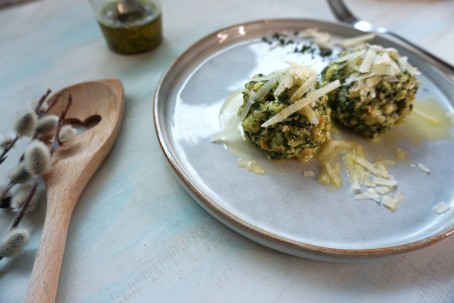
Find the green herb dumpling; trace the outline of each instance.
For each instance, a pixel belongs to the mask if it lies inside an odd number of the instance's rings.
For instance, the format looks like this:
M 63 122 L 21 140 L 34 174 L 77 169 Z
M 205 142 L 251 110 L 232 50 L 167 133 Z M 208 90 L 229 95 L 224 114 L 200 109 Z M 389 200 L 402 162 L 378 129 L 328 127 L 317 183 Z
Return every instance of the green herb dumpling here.
M 330 110 L 327 103 L 328 99 L 326 93 L 339 85 L 338 82 L 321 88 L 317 80 L 318 76 L 316 71 L 306 66 L 292 64 L 287 70 L 266 75 L 259 74 L 254 76 L 250 81 L 246 83 L 243 92 L 243 104 L 239 110 L 239 114 L 242 119 L 242 127 L 246 135 L 251 141 L 262 149 L 268 152 L 269 158 L 273 159 L 290 158 L 301 158 L 307 160 L 311 158 L 319 146 L 325 141 L 330 128 Z
M 327 83 L 337 79 L 341 82 L 342 86 L 329 94 L 329 105 L 332 111 L 332 116 L 342 124 L 369 139 L 376 139 L 403 120 L 412 109 L 412 103 L 415 98 L 418 87 L 417 77 L 419 73 L 417 69 L 409 64 L 406 57 L 401 57 L 395 49 L 372 45 L 344 52 L 339 58 L 331 62 L 322 72 L 323 83 Z

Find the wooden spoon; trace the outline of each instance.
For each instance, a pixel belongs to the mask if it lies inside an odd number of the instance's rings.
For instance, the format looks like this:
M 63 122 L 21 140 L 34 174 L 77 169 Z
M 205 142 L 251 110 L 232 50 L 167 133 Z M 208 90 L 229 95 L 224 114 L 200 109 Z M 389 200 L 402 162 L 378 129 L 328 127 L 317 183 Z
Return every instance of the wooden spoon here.
M 47 209 L 40 246 L 36 256 L 29 287 L 26 302 L 54 302 L 55 299 L 68 228 L 73 210 L 85 186 L 107 155 L 116 139 L 120 129 L 124 106 L 123 84 L 118 80 L 109 79 L 78 84 L 64 89 L 56 106 L 50 112 L 59 116 L 65 106 L 69 94 L 71 94 L 73 102 L 67 113 L 66 119 L 70 121 L 79 121 L 83 124 L 98 121 L 99 123 L 78 136 L 70 147 L 58 149 L 53 156 L 53 166 L 51 172 L 44 176 L 47 189 Z M 60 93 L 56 93 L 48 102 L 49 105 Z

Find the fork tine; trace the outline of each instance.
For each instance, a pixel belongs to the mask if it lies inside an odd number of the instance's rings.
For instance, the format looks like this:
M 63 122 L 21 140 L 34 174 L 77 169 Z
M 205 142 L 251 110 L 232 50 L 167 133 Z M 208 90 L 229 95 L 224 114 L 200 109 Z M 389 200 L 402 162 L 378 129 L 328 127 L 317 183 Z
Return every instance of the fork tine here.
M 349 23 L 353 23 L 359 19 L 355 16 L 353 14 L 348 8 L 345 4 L 343 0 L 327 0 L 329 6 L 336 19 L 340 21 Z

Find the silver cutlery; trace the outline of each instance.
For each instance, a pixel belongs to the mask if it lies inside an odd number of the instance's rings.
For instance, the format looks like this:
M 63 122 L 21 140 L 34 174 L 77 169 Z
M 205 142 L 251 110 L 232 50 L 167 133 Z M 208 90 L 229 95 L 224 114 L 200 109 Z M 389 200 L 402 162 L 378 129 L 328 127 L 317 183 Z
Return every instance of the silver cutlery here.
M 454 66 L 436 56 L 424 49 L 405 38 L 400 35 L 382 27 L 376 27 L 367 21 L 359 18 L 355 16 L 345 4 L 343 0 L 327 0 L 330 8 L 337 20 L 352 25 L 356 29 L 366 32 L 371 32 L 391 36 L 399 40 L 417 50 L 436 62 L 452 77 L 454 76 Z

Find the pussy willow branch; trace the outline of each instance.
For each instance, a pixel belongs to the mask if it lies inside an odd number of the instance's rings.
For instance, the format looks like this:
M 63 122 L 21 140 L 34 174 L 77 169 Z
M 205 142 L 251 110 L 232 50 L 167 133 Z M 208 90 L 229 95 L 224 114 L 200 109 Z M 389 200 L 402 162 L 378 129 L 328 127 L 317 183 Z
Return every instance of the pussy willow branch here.
M 52 90 L 48 89 L 45 94 L 41 97 L 37 104 L 35 108 L 35 113 L 39 115 L 39 114 L 43 112 L 42 110 L 42 106 L 44 102 L 50 94 Z
M 54 99 L 51 104 L 49 104 L 47 109 L 44 111 L 42 112 L 46 114 L 49 113 L 49 112 L 60 100 L 61 95 L 62 97 L 63 91 L 61 91 Z
M 0 155 L 0 164 L 1 164 L 5 161 L 7 157 L 7 153 L 11 150 L 19 139 L 20 138 L 17 134 L 12 141 L 7 144 Z M 35 113 L 40 116 L 44 113 L 41 109 L 44 102 L 47 98 L 51 92 L 49 88 L 44 95 L 40 98 L 35 108 Z M 58 100 L 59 95 L 54 102 L 55 104 Z
M 34 183 L 32 188 L 26 200 L 22 205 L 20 210 L 13 223 L 11 229 L 17 227 L 23 218 L 30 202 L 32 198 L 35 193 L 38 186 L 44 179 L 40 176 L 34 176 Z M 72 104 L 72 97 L 70 94 L 66 107 L 62 111 L 60 115 L 58 120 L 56 132 L 53 138 L 51 148 L 51 157 L 55 151 L 61 146 L 61 142 L 59 140 L 59 135 L 68 111 Z M 5 190 L 1 193 L 1 197 L 0 202 L 4 199 L 9 191 L 15 184 L 14 182 L 10 181 L 10 183 L 6 186 Z M 55 99 L 58 101 L 53 102 L 52 105 L 53 106 L 58 102 L 59 96 Z M 35 140 L 37 136 L 36 132 L 33 136 Z M 23 160 L 24 153 L 21 158 Z M 42 105 L 42 101 L 40 104 Z
M 30 203 L 32 199 L 32 198 L 36 191 L 39 185 L 43 180 L 44 179 L 40 176 L 35 176 L 33 186 L 29 193 L 26 200 L 25 201 L 22 205 L 19 212 L 15 218 L 11 227 L 11 230 L 17 227 L 23 218 Z
M 38 187 L 44 180 L 42 176 L 34 176 L 33 185 L 26 199 L 22 205 L 19 212 L 16 216 L 11 226 L 10 230 L 11 230 L 17 227 L 25 216 L 27 209 Z M 72 99 L 71 94 L 68 99 L 67 106 L 63 110 L 59 118 L 57 126 L 56 132 L 53 139 L 51 149 L 51 156 L 61 145 L 59 138 L 60 132 L 62 127 L 67 113 L 69 109 L 72 104 Z M 56 97 L 46 110 L 41 110 L 43 103 L 47 97 L 50 93 L 49 89 L 44 96 L 39 100 L 35 110 L 36 113 L 41 116 L 48 113 L 50 109 L 56 105 L 60 98 L 61 93 Z M 9 191 L 15 184 L 15 182 L 11 181 L 10 182 L 5 189 L 1 194 L 0 204 L 4 200 L 6 195 Z M 37 138 L 38 134 L 35 132 L 32 139 L 33 140 Z M 23 153 L 20 161 L 22 161 L 24 157 Z M 4 258 L 0 255 L 0 260 Z
M 6 196 L 11 189 L 15 185 L 17 184 L 14 181 L 10 180 L 10 181 L 4 189 L 0 194 L 0 203 L 4 201 L 6 197 Z
M 34 176 L 34 183 L 32 188 L 26 200 L 22 205 L 20 210 L 13 223 L 10 229 L 16 228 L 19 224 L 23 218 L 25 214 L 30 202 L 38 187 L 41 182 L 43 182 L 43 176 Z M 59 136 L 61 128 L 62 127 L 67 113 L 69 109 L 72 104 L 72 98 L 70 94 L 66 107 L 62 111 L 59 117 L 56 132 L 53 139 L 51 149 L 51 157 L 57 148 L 58 149 L 61 145 L 60 146 Z
M 2 164 L 7 157 L 7 153 L 11 150 L 19 139 L 20 137 L 17 135 L 16 135 L 13 140 L 6 145 L 2 152 L 0 156 L 0 164 Z
M 57 123 L 57 127 L 55 135 L 52 143 L 51 150 L 51 157 L 57 148 L 58 149 L 62 144 L 62 143 L 59 138 L 60 136 L 60 132 L 63 125 L 68 111 L 72 104 L 72 97 L 73 96 L 69 95 L 67 104 L 65 108 L 63 109 L 61 114 Z

